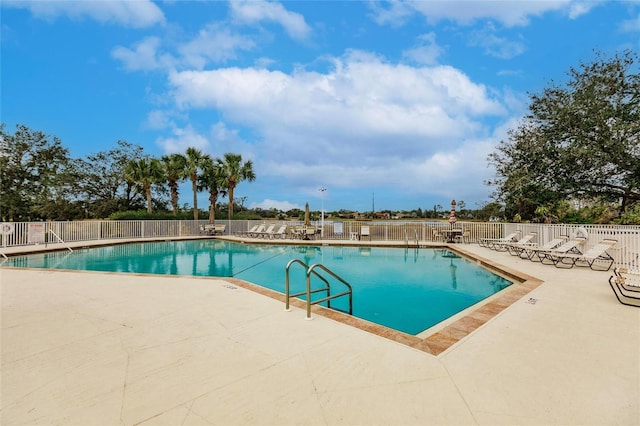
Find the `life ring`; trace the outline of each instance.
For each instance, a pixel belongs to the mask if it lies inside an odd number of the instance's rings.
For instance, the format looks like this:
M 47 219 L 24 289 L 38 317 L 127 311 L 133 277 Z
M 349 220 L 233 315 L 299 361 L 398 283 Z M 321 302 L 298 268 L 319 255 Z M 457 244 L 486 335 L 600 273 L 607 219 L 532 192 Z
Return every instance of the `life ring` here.
M 0 224 L 0 234 L 7 235 L 13 234 L 15 230 L 15 225 L 12 223 L 4 223 Z

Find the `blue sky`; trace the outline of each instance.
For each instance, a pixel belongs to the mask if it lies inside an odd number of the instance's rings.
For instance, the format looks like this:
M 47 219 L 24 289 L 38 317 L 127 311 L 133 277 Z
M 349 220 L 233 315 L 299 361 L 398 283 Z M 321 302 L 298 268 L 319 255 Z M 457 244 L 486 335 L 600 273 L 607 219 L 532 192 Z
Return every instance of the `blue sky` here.
M 485 158 L 526 111 L 529 93 L 536 93 L 552 81 L 563 82 L 570 67 L 594 60 L 594 49 L 609 55 L 640 47 L 640 1 L 285 1 L 186 1 L 172 0 L 46 1 L 2 0 L 1 120 L 11 132 L 18 123 L 59 137 L 75 158 L 116 147 L 118 139 L 143 146 L 146 153 L 157 157 L 193 146 L 216 157 L 231 151 L 253 161 L 257 181 L 238 185 L 235 197 L 246 197 L 245 206 L 288 210 L 309 203 L 312 209 L 368 211 L 375 199 L 375 210 L 432 209 L 435 203 L 447 207 L 452 199 L 462 200 L 473 209 L 490 200 L 491 189 L 482 183 L 494 175 Z M 180 203 L 188 203 L 192 196 L 188 185 L 183 186 Z M 198 205 L 207 205 L 205 193 Z

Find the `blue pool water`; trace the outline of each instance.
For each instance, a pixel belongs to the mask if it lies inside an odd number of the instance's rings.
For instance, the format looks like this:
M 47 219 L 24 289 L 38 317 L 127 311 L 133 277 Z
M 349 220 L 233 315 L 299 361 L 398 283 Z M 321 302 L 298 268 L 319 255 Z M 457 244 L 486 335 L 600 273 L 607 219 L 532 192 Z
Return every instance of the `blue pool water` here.
M 293 259 L 298 259 L 308 265 L 321 263 L 351 284 L 353 288 L 353 315 L 410 334 L 417 334 L 430 327 L 510 285 L 511 282 L 447 250 L 422 248 L 418 250 L 398 248 L 324 246 L 302 246 L 243 244 L 217 240 L 193 240 L 119 245 L 68 252 L 55 252 L 9 258 L 4 266 L 178 275 L 234 277 L 284 293 L 286 264 Z M 306 288 L 306 270 L 299 265 L 292 265 L 290 272 L 291 293 L 300 292 Z M 344 297 L 332 301 L 332 307 L 347 310 L 349 300 Z M 329 280 L 335 293 L 342 291 L 341 283 Z M 311 286 L 318 287 L 322 283 L 316 279 Z

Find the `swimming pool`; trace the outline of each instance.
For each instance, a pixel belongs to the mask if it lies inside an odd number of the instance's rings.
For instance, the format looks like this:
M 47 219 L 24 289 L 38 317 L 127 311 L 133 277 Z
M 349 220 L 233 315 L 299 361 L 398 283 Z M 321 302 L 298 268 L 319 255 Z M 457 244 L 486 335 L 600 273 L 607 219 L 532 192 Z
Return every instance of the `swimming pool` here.
M 308 265 L 321 263 L 350 283 L 353 288 L 353 315 L 360 318 L 406 333 L 415 335 L 507 287 L 511 282 L 448 250 L 427 248 L 415 249 L 376 247 L 330 246 L 308 246 L 249 244 L 207 239 L 201 240 L 125 244 L 66 252 L 53 252 L 9 258 L 4 266 L 175 275 L 233 277 L 284 293 L 285 267 L 290 260 L 298 259 Z M 306 270 L 302 267 L 292 267 L 290 273 L 291 292 L 304 291 L 306 283 Z M 332 306 L 346 311 L 348 301 L 346 297 L 332 301 Z

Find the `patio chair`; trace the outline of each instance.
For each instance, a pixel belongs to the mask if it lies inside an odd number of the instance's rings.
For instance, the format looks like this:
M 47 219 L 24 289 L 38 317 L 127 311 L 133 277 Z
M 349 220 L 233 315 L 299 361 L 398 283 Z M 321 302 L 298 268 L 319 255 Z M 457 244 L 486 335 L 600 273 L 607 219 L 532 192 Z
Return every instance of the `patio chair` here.
M 319 229 L 317 229 L 314 227 L 306 227 L 305 226 L 304 231 L 303 239 L 308 240 L 313 238 L 314 240 L 315 238 L 317 233 L 319 233 Z
M 333 227 L 333 235 L 336 236 L 343 236 L 343 222 L 334 222 Z
M 545 249 L 533 250 L 533 253 L 529 257 L 530 260 L 535 262 L 539 261 L 543 264 L 548 259 L 547 255 L 551 256 L 551 254 L 561 255 L 564 254 L 582 254 L 579 246 L 585 243 L 587 239 L 583 237 L 575 237 L 568 241 L 567 241 L 553 249 L 549 250 Z M 549 263 L 552 264 L 553 262 Z
M 453 238 L 454 242 L 465 243 L 469 244 L 470 236 L 470 230 L 468 229 L 464 229 L 462 233 L 462 234 L 455 235 Z
M 292 237 L 295 239 L 303 239 L 305 235 L 305 227 L 301 225 L 299 226 L 295 226 L 292 231 Z
M 274 233 L 275 224 L 270 224 L 265 230 L 261 232 L 257 232 L 257 237 L 260 237 L 267 238 Z
M 614 274 L 620 278 L 621 286 L 624 289 L 631 292 L 636 292 L 640 293 L 640 270 L 636 271 L 632 271 L 626 268 L 614 268 Z
M 528 244 L 537 236 L 537 232 L 530 232 L 523 237 L 519 240 L 515 242 L 511 241 L 503 242 L 497 242 L 489 243 L 487 247 L 498 251 L 507 251 L 510 245 L 514 244 L 521 245 Z
M 257 231 L 257 230 L 260 225 L 254 225 L 247 231 L 240 231 L 236 232 L 236 235 L 239 236 L 248 235 L 252 233 L 253 232 Z
M 265 225 L 263 224 L 261 225 L 259 225 L 256 230 L 250 231 L 247 235 L 250 237 L 255 238 L 261 235 L 265 230 Z
M 626 286 L 625 282 L 623 277 L 615 274 L 609 278 L 609 283 L 613 291 L 616 298 L 621 304 L 629 306 L 640 307 L 640 293 L 636 290 L 630 290 L 633 292 L 630 293 Z
M 543 257 L 552 261 L 554 265 L 559 268 L 571 268 L 579 263 L 586 263 L 592 270 L 600 270 L 593 267 L 597 262 L 601 263 L 604 262 L 607 267 L 604 270 L 608 271 L 614 263 L 614 258 L 606 251 L 612 248 L 617 244 L 617 240 L 605 239 L 600 242 L 588 250 L 584 254 L 564 253 L 558 253 L 553 251 L 542 254 Z
M 563 235 L 553 239 L 542 245 L 534 244 L 536 243 L 516 244 L 511 244 L 508 246 L 508 250 L 511 255 L 518 256 L 521 258 L 526 259 L 532 260 L 532 256 L 536 255 L 536 251 L 549 251 L 555 249 L 567 240 L 568 236 Z
M 361 229 L 359 237 L 360 237 L 361 240 L 364 237 L 370 238 L 368 239 L 371 240 L 370 229 L 370 227 L 368 226 L 362 226 Z
M 521 231 L 517 230 L 518 231 L 513 232 L 502 238 L 483 238 L 478 241 L 479 246 L 490 248 L 490 245 L 496 243 L 513 242 L 517 241 L 516 238 L 520 235 Z
M 444 236 L 439 230 L 434 228 L 432 231 L 432 239 L 435 241 L 444 242 L 445 237 Z
M 279 227 L 278 230 L 269 235 L 270 238 L 282 238 L 282 239 L 286 238 L 287 234 L 287 225 L 283 225 Z

